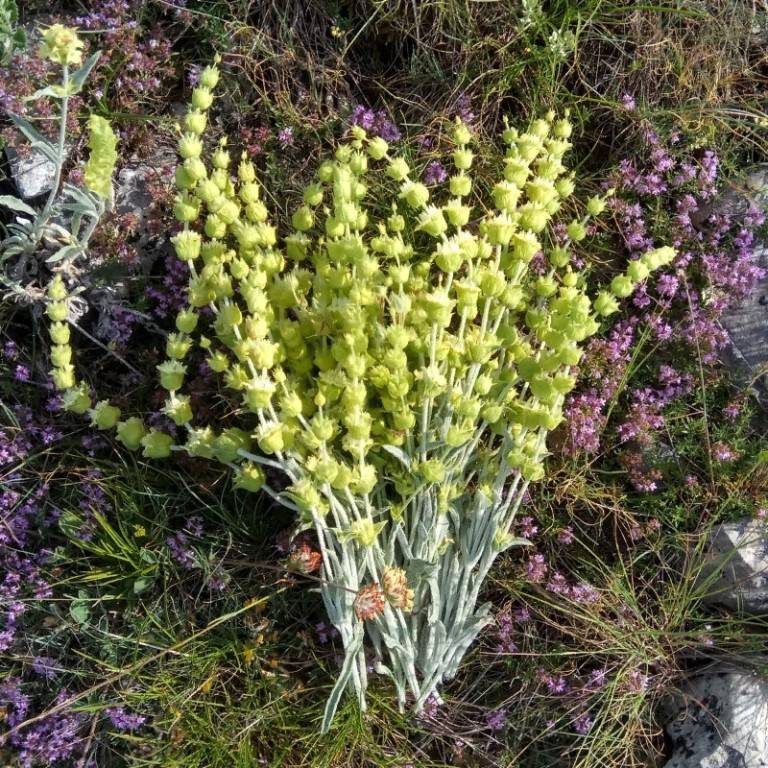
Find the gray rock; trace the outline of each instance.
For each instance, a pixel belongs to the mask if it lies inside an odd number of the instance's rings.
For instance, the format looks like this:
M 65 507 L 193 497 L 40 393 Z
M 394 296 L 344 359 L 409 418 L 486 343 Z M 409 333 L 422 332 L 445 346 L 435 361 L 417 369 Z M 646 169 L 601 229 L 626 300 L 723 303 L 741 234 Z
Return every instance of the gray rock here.
M 724 313 L 722 321 L 732 344 L 723 352 L 723 359 L 733 370 L 749 383 L 759 384 L 759 394 L 768 401 L 768 247 L 756 249 L 755 260 L 767 273 L 749 296 L 738 305 L 729 309 Z M 729 216 L 742 216 L 751 203 L 768 210 L 768 165 L 759 165 L 750 168 L 738 182 L 714 204 L 702 210 L 705 215 L 715 212 Z
M 16 187 L 18 197 L 25 201 L 29 201 L 47 194 L 51 191 L 54 181 L 56 168 L 54 163 L 36 149 L 30 149 L 23 157 L 14 148 L 9 146 L 4 149 L 9 163 L 11 177 Z
M 756 253 L 756 261 L 766 272 L 766 276 L 760 280 L 751 295 L 737 305 L 729 309 L 723 316 L 723 324 L 728 333 L 731 343 L 724 355 L 726 362 L 739 373 L 760 386 L 763 399 L 768 389 L 768 248 L 763 248 Z
M 161 173 L 164 166 L 169 164 L 173 165 L 176 161 L 175 153 L 160 150 L 147 162 L 132 160 L 127 163 L 119 170 L 115 183 L 115 211 L 120 214 L 130 214 L 136 217 L 136 230 L 140 238 L 147 234 L 145 224 L 152 199 L 149 189 L 151 181 Z
M 750 613 L 768 613 L 768 531 L 763 523 L 747 519 L 740 522 L 721 524 L 712 531 L 698 583 L 706 592 L 704 604 L 717 605 Z
M 726 670 L 716 670 L 693 679 L 684 689 L 682 697 L 677 699 L 677 715 L 665 728 L 673 745 L 673 755 L 664 768 L 764 768 L 768 766 L 768 680 L 745 673 Z
M 143 221 L 146 211 L 152 200 L 148 190 L 148 182 L 150 175 L 154 172 L 152 168 L 144 164 L 134 163 L 121 168 L 117 176 L 115 186 L 115 207 L 118 213 L 124 214 L 129 213 L 137 216 Z
M 739 178 L 729 184 L 729 188 L 720 197 L 709 204 L 702 207 L 697 214 L 698 217 L 705 217 L 715 212 L 729 216 L 742 216 L 752 204 L 764 208 L 768 205 L 768 164 L 758 164 L 747 168 Z

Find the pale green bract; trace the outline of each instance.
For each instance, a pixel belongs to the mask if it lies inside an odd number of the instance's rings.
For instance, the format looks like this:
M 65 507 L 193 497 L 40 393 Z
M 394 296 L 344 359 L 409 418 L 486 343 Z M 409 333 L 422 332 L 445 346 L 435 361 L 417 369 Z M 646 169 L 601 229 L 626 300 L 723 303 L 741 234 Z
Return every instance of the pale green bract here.
M 584 275 L 571 268 L 570 241 L 557 244 L 545 232 L 575 183 L 561 161 L 570 146 L 571 123 L 549 114 L 521 133 L 510 127 L 503 134 L 507 149 L 501 176 L 485 206 L 476 205 L 470 172 L 474 159 L 469 128 L 458 122 L 453 131 L 455 172 L 446 191 L 435 194 L 414 178 L 408 162 L 359 128 L 320 166 L 316 183 L 309 185 L 284 237 L 271 222 L 253 164 L 244 156 L 235 169 L 223 140 L 206 162 L 201 138 L 218 77 L 216 66 L 204 70 L 181 135 L 175 211 L 184 228 L 174 239 L 177 255 L 190 266 L 189 306 L 180 313 L 159 372 L 161 386 L 169 391 L 164 412 L 187 432 L 186 441 L 176 447 L 168 434 L 146 429 L 137 416 L 120 422 L 118 412 L 103 401 L 88 410 L 96 427 L 117 427 L 117 440 L 151 458 L 182 450 L 231 465 L 238 488 L 261 490 L 298 513 L 300 528 L 315 530 L 320 549 L 323 601 L 345 647 L 345 660 L 326 710 L 322 728 L 328 728 L 344 688 L 355 691 L 363 708 L 368 675 L 364 641 L 371 643 L 376 672 L 392 678 L 401 707 L 410 699 L 417 711 L 456 672 L 465 652 L 490 618 L 488 605 L 476 605 L 485 579 L 499 552 L 520 542 L 510 529 L 529 483 L 543 478 L 547 434 L 561 422 L 564 396 L 571 390 L 584 341 L 599 330 L 599 319 L 618 310 L 617 296 L 675 255 L 669 247 L 651 251 L 612 289 L 590 300 Z M 240 406 L 234 425 L 198 424 L 183 389 L 191 346 L 199 345 Z M 71 380 L 64 404 L 82 414 L 89 408 L 87 389 Z M 569 238 L 582 240 L 589 216 L 603 211 L 604 199 L 593 198 L 585 218 L 568 223 Z M 67 305 L 59 283 L 51 291 L 49 309 L 55 331 Z M 389 193 L 389 211 L 380 219 L 365 205 L 375 184 L 377 200 Z M 69 354 L 57 352 L 59 379 L 71 379 Z M 544 259 L 541 274 L 528 269 L 533 258 Z M 212 321 L 199 312 L 209 307 Z

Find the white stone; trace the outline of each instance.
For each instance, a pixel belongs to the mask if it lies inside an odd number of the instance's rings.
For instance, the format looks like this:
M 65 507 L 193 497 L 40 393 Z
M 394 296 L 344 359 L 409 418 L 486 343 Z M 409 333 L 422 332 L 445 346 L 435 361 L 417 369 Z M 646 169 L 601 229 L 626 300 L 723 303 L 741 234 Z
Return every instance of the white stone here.
M 673 755 L 664 768 L 768 768 L 768 680 L 745 673 L 724 670 L 709 673 L 693 679 L 685 690 L 679 715 L 665 728 L 673 744 Z
M 708 543 L 703 566 L 699 580 L 700 587 L 706 590 L 705 603 L 712 605 L 721 605 L 733 610 L 751 613 L 768 613 L 768 530 L 762 522 L 746 519 L 740 522 L 722 524 L 713 529 Z
M 55 178 L 56 167 L 54 163 L 36 149 L 32 148 L 22 157 L 13 147 L 6 147 L 5 150 L 10 167 L 11 175 L 17 190 L 17 194 L 20 199 L 27 201 L 40 197 L 50 192 Z

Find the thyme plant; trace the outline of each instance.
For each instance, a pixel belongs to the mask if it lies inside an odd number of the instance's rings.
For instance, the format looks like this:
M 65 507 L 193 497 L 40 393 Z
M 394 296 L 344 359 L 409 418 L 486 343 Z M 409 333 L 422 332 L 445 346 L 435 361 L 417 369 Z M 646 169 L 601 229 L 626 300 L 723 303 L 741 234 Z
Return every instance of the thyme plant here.
M 364 709 L 368 673 L 363 643 L 368 640 L 375 656 L 375 671 L 392 678 L 401 708 L 410 698 L 416 711 L 455 673 L 466 650 L 490 619 L 488 604 L 478 605 L 481 588 L 496 557 L 507 548 L 526 543 L 512 536 L 511 526 L 529 484 L 543 478 L 547 434 L 561 423 L 563 398 L 571 390 L 584 343 L 637 284 L 675 255 L 671 247 L 649 251 L 591 299 L 585 272 L 574 269 L 570 245 L 587 237 L 587 221 L 605 208 L 605 198 L 590 198 L 583 218 L 569 222 L 565 242 L 546 235 L 553 217 L 574 190 L 574 179 L 563 164 L 572 127 L 550 113 L 521 132 L 509 126 L 502 135 L 507 148 L 499 180 L 482 206 L 473 187 L 472 132 L 459 121 L 452 130 L 454 172 L 445 191 L 435 194 L 413 177 L 411 166 L 380 138 L 370 138 L 358 127 L 319 168 L 283 236 L 270 219 L 255 168 L 246 155 L 234 162 L 223 139 L 206 160 L 202 138 L 219 76 L 216 65 L 203 70 L 180 137 L 175 213 L 183 228 L 173 239 L 177 255 L 190 266 L 189 299 L 167 341 L 167 360 L 158 366 L 160 385 L 167 391 L 164 412 L 186 432 L 181 442 L 104 401 L 93 404 L 86 383 L 76 384 L 69 346 L 67 286 L 57 277 L 49 288 L 53 373 L 69 411 L 89 414 L 96 428 L 115 429 L 119 442 L 149 458 L 168 457 L 175 449 L 229 465 L 238 489 L 265 492 L 298 514 L 298 528 L 315 531 L 319 553 L 304 545 L 292 557 L 294 568 L 321 571 L 323 603 L 344 644 L 346 658 L 326 708 L 322 729 L 328 728 L 343 690 L 351 689 Z M 202 348 L 236 403 L 230 426 L 198 422 L 183 387 L 192 346 Z M 370 185 L 391 193 L 391 212 L 379 219 L 366 206 Z M 531 270 L 534 258 L 545 268 Z

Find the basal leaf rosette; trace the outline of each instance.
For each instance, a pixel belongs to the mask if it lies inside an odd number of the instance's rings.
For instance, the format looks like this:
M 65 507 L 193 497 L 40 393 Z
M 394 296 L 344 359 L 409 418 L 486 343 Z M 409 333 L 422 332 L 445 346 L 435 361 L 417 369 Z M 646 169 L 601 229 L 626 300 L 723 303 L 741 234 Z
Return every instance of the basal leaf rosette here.
M 168 393 L 164 412 L 187 433 L 186 442 L 175 447 L 169 435 L 146 429 L 138 417 L 116 423 L 118 440 L 155 458 L 181 450 L 230 465 L 240 489 L 265 492 L 298 513 L 299 527 L 316 531 L 325 606 L 345 645 L 346 658 L 322 725 L 327 728 L 344 687 L 356 691 L 362 707 L 368 677 L 363 642 L 372 645 L 378 672 L 392 677 L 402 706 L 410 699 L 418 710 L 455 673 L 465 651 L 488 620 L 487 606 L 477 606 L 480 588 L 497 554 L 516 543 L 509 530 L 528 484 L 543 478 L 547 434 L 561 423 L 564 396 L 575 386 L 572 370 L 581 357 L 583 344 L 618 307 L 617 300 L 674 256 L 668 247 L 649 252 L 592 299 L 584 273 L 573 268 L 571 246 L 586 237 L 587 223 L 606 206 L 603 197 L 589 199 L 583 217 L 567 223 L 567 238 L 553 238 L 549 227 L 576 184 L 563 163 L 572 129 L 568 119 L 548 114 L 521 132 L 509 127 L 502 133 L 507 152 L 489 200 L 479 200 L 471 178 L 474 159 L 470 129 L 458 121 L 452 130 L 454 174 L 436 191 L 418 181 L 410 164 L 385 142 L 357 128 L 318 169 L 316 181 L 307 186 L 285 232 L 271 221 L 254 165 L 245 155 L 234 161 L 223 139 L 205 160 L 203 136 L 219 73 L 215 65 L 203 71 L 182 129 L 175 212 L 183 228 L 173 239 L 177 255 L 190 266 L 189 306 L 179 313 L 158 378 Z M 183 387 L 191 348 L 200 348 L 239 406 L 232 425 L 198 423 Z M 373 215 L 366 201 L 388 199 L 387 216 Z M 92 417 L 97 425 L 117 417 L 103 410 Z

